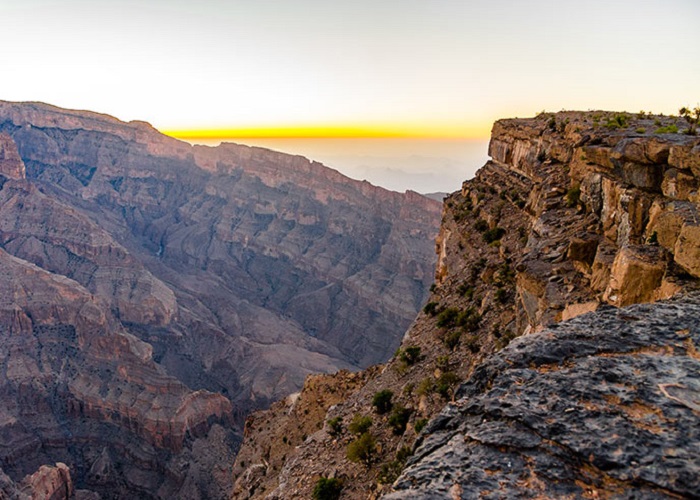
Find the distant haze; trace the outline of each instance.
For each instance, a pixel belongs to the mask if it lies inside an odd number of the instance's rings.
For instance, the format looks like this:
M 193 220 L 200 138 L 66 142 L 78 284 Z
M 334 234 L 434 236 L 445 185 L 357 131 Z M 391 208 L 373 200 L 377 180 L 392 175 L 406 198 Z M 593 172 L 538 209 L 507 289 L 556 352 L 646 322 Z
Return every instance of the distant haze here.
M 292 154 L 298 154 L 320 162 L 354 179 L 365 180 L 388 189 L 401 192 L 409 189 L 421 193 L 440 192 L 452 192 L 460 189 L 463 181 L 471 178 L 487 159 L 488 140 L 371 138 L 367 139 L 356 138 L 336 139 L 271 139 L 231 138 L 224 141 L 263 147 Z M 220 140 L 192 140 L 193 143 L 216 145 Z
M 68 108 L 96 110 L 126 120 L 144 120 L 181 138 L 266 137 L 356 137 L 487 138 L 494 119 L 533 116 L 540 111 L 603 109 L 618 111 L 676 113 L 681 106 L 696 106 L 699 99 L 700 0 L 357 0 L 336 3 L 325 0 L 98 0 L 0 0 L 1 79 L 0 100 L 41 101 Z M 422 157 L 455 159 L 450 155 L 420 153 Z M 376 174 L 375 159 L 365 161 Z M 383 168 L 400 168 L 395 162 Z

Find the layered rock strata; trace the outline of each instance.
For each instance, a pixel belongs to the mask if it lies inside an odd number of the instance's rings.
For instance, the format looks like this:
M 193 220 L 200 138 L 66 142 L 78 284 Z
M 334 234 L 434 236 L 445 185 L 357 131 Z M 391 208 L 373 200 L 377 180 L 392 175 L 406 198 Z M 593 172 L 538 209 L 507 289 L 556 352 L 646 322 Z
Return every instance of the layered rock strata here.
M 481 493 L 502 496 L 495 486 L 502 478 L 534 495 L 614 496 L 618 494 L 688 495 L 694 486 L 696 436 L 690 429 L 699 424 L 695 410 L 673 399 L 677 390 L 692 407 L 698 370 L 693 330 L 698 299 L 628 312 L 605 309 L 687 294 L 698 287 L 697 259 L 700 243 L 694 238 L 698 206 L 700 139 L 691 135 L 666 132 L 684 124 L 672 117 L 600 112 L 565 112 L 528 119 L 501 120 L 495 124 L 489 150 L 492 159 L 445 202 L 441 229 L 437 241 L 438 262 L 434 292 L 404 339 L 396 356 L 352 395 L 326 412 L 326 425 L 287 455 L 284 465 L 273 470 L 257 462 L 246 467 L 259 467 L 256 486 L 236 498 L 285 498 L 309 496 L 320 477 L 335 477 L 343 482 L 342 498 L 375 498 L 392 492 L 399 497 L 431 498 L 430 488 L 440 488 L 434 497 L 471 498 Z M 372 402 L 381 391 L 391 391 L 393 410 L 379 414 Z M 369 439 L 349 427 L 355 417 L 370 417 Z M 266 448 L 266 435 L 250 434 L 242 450 Z M 656 431 L 661 437 L 648 443 L 666 448 L 668 455 L 637 446 Z M 544 415 L 551 402 L 571 429 Z M 656 339 L 624 324 L 630 322 L 660 331 Z M 479 389 L 457 389 L 461 381 L 488 379 Z M 430 425 L 425 425 L 453 398 L 460 400 Z M 585 435 L 601 444 L 567 447 Z M 412 452 L 418 454 L 401 480 L 394 483 Z M 489 358 L 523 334 L 523 340 L 499 357 Z M 676 315 L 679 329 L 661 327 L 660 323 Z M 551 325 L 582 316 L 560 332 Z M 237 462 L 238 482 L 245 483 L 246 468 Z M 618 334 L 591 327 L 597 324 L 621 329 Z M 528 417 L 514 415 L 517 407 L 532 409 Z M 686 443 L 678 437 L 688 432 L 694 437 Z M 548 477 L 543 472 L 549 464 L 556 469 Z M 450 444 L 433 456 L 432 448 Z M 581 316 L 603 308 L 599 315 Z
M 62 109 L 38 103 L 0 103 L 0 322 L 0 466 L 15 486 L 47 464 L 66 463 L 76 490 L 90 490 L 107 497 L 222 498 L 231 494 L 230 468 L 247 412 L 300 388 L 306 374 L 362 367 L 386 358 L 395 348 L 426 295 L 433 273 L 432 239 L 438 228 L 439 204 L 415 193 L 398 194 L 353 180 L 306 158 L 230 144 L 216 148 L 194 147 L 161 134 L 144 122 L 125 123 L 103 114 Z

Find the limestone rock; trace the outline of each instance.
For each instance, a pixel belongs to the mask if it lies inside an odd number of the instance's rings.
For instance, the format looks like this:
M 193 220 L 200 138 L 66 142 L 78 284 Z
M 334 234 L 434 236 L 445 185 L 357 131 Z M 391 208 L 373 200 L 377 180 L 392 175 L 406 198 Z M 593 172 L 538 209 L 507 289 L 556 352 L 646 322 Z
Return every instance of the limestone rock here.
M 638 134 L 637 129 L 654 130 L 655 119 L 668 127 L 675 119 L 593 111 L 544 114 L 532 119 L 501 120 L 494 124 L 489 150 L 492 158 L 456 192 L 446 198 L 437 249 L 439 260 L 435 284 L 430 300 L 407 333 L 396 356 L 345 400 L 327 409 L 325 420 L 342 419 L 343 425 L 357 416 L 370 416 L 377 448 L 368 467 L 347 459 L 347 448 L 357 438 L 343 426 L 334 436 L 325 425 L 296 447 L 282 465 L 266 468 L 264 480 L 237 464 L 234 469 L 251 498 L 306 498 L 320 477 L 340 477 L 345 498 L 425 498 L 534 497 L 541 498 L 694 496 L 698 474 L 695 393 L 698 368 L 695 325 L 700 303 L 697 294 L 682 302 L 618 310 L 609 306 L 664 299 L 699 287 L 677 260 L 694 262 L 692 235 L 677 244 L 696 218 L 692 186 L 698 179 L 691 169 L 697 138 L 684 135 Z M 405 428 L 397 430 L 371 407 L 375 393 L 392 390 L 392 403 L 411 412 Z M 250 429 L 239 456 L 251 456 L 257 450 L 273 448 L 267 431 Z M 401 477 L 395 482 L 409 449 L 414 453 Z M 271 413 L 255 417 L 274 426 Z M 461 379 L 470 383 L 454 393 Z
M 430 423 L 406 469 L 385 499 L 445 497 L 457 486 L 462 492 L 461 498 L 478 498 L 494 491 L 505 497 L 544 497 L 548 498 L 612 496 L 662 498 L 693 497 L 700 488 L 700 447 L 698 402 L 700 361 L 695 349 L 700 343 L 697 327 L 700 299 L 697 295 L 666 303 L 633 306 L 619 311 L 610 309 L 579 317 L 540 333 L 522 337 L 481 365 L 459 390 L 459 398 Z
M 17 147 L 11 137 L 5 133 L 0 133 L 0 174 L 8 178 L 17 180 L 25 178 L 25 166 L 17 151 Z
M 667 267 L 667 258 L 665 252 L 658 247 L 648 246 L 627 246 L 620 249 L 616 256 L 612 266 L 609 285 L 603 297 L 605 301 L 617 306 L 624 306 L 641 302 L 648 302 L 654 299 L 656 289 L 660 286 Z
M 700 277 L 700 225 L 695 224 L 682 226 L 678 239 L 675 244 L 674 255 L 674 261 L 695 277 Z

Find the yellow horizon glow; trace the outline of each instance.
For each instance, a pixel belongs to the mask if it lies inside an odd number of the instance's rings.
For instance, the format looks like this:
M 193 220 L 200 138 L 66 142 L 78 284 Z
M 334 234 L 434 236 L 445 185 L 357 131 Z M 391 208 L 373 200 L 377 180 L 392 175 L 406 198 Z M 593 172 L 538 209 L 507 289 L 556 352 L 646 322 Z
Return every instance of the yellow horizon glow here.
M 476 125 L 457 127 L 453 126 L 421 127 L 384 127 L 341 125 L 322 125 L 285 126 L 234 127 L 218 128 L 185 128 L 181 129 L 169 128 L 160 131 L 169 136 L 183 140 L 214 140 L 230 138 L 251 139 L 423 139 L 480 139 L 490 136 L 490 126 Z

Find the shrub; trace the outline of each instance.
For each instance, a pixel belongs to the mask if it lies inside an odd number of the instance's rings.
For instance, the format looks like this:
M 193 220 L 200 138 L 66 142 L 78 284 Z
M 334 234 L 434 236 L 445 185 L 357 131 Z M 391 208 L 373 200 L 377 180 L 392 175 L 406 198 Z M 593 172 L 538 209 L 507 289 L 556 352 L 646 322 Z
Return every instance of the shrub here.
M 321 477 L 317 482 L 312 493 L 312 498 L 315 500 L 337 500 L 340 496 L 343 486 L 342 481 L 336 478 L 331 478 Z
M 440 328 L 450 328 L 454 326 L 458 315 L 460 311 L 456 308 L 451 307 L 445 309 L 438 314 L 437 319 L 437 326 Z
M 350 461 L 357 462 L 361 462 L 367 465 L 371 464 L 376 453 L 376 442 L 373 436 L 369 432 L 365 432 L 358 438 L 349 444 L 347 450 L 347 457 Z
M 393 405 L 392 403 L 393 391 L 386 389 L 376 392 L 371 403 L 379 415 L 387 413 L 391 410 Z
M 425 418 L 421 418 L 416 421 L 414 427 L 416 433 L 420 433 L 427 424 L 429 419 Z
M 607 122 L 605 126 L 610 129 L 624 128 L 628 126 L 627 116 L 623 114 L 617 114 L 613 117 L 608 117 Z
M 397 460 L 393 460 L 382 465 L 378 477 L 378 482 L 381 484 L 390 484 L 394 482 L 399 476 L 403 468 L 403 463 Z
M 507 290 L 504 288 L 497 288 L 497 289 L 495 293 L 495 297 L 496 301 L 502 304 L 506 303 L 508 299 L 509 295 Z
M 397 404 L 394 408 L 389 418 L 388 422 L 391 427 L 394 434 L 397 435 L 401 435 L 404 433 L 412 411 Z
M 515 333 L 510 330 L 506 330 L 502 335 L 500 335 L 495 344 L 498 350 L 502 349 L 507 346 L 510 342 L 512 340 L 517 336 Z
M 482 236 L 485 242 L 490 244 L 499 240 L 506 234 L 506 230 L 501 227 L 496 227 L 483 232 Z
M 654 133 L 657 134 L 673 134 L 678 133 L 678 129 L 677 125 L 673 124 L 666 126 L 657 128 Z
M 434 316 L 438 314 L 439 303 L 435 302 L 429 302 L 423 307 L 423 312 L 431 316 Z
M 692 110 L 686 107 L 682 107 L 679 111 L 679 116 L 683 117 L 689 124 L 689 128 L 685 132 L 686 134 L 691 135 L 697 135 L 697 127 L 700 122 L 700 107 L 697 107 Z
M 372 419 L 368 416 L 363 416 L 359 414 L 356 414 L 351 422 L 348 426 L 348 430 L 352 433 L 358 435 L 366 433 L 372 425 Z
M 477 231 L 482 233 L 490 228 L 486 221 L 482 219 L 479 219 L 475 222 L 474 227 Z
M 646 131 L 647 130 L 643 127 L 639 127 L 634 131 L 639 134 L 644 134 Z
M 577 205 L 580 201 L 580 195 L 581 193 L 579 184 L 575 184 L 567 191 L 565 199 L 566 199 L 566 207 L 573 207 Z
M 452 388 L 455 385 L 459 382 L 459 378 L 454 372 L 448 371 L 442 374 L 438 379 L 436 385 L 436 390 L 443 398 L 448 399 Z
M 458 330 L 449 333 L 443 338 L 443 342 L 447 348 L 453 350 L 459 343 L 462 332 Z
M 342 417 L 335 417 L 328 420 L 327 423 L 331 436 L 337 436 L 341 433 L 342 429 Z
M 458 288 L 458 293 L 462 296 L 468 298 L 466 299 L 470 299 L 473 297 L 474 293 L 474 287 L 469 284 L 468 282 L 463 282 Z
M 401 361 L 402 361 L 408 365 L 412 365 L 419 361 L 420 358 L 421 348 L 417 346 L 409 346 L 401 352 L 400 357 Z
M 431 377 L 426 377 L 428 378 L 423 379 L 416 390 L 416 394 L 419 396 L 430 394 L 434 389 L 434 383 Z
M 470 335 L 465 342 L 466 347 L 473 353 L 476 353 L 480 351 L 481 345 L 479 338 L 477 335 Z

